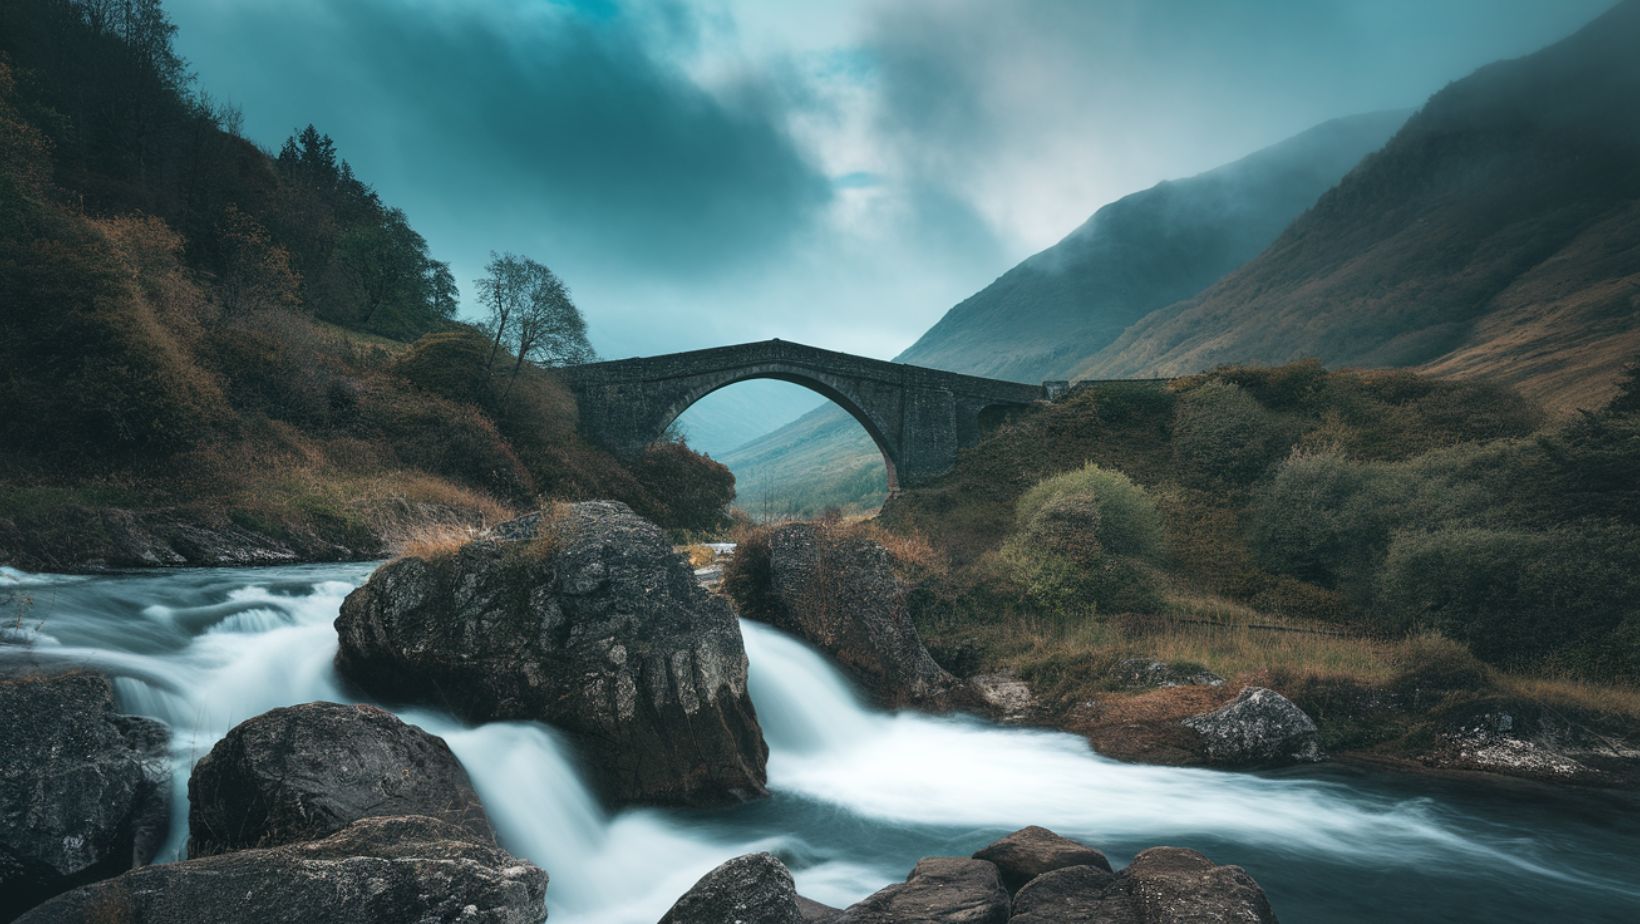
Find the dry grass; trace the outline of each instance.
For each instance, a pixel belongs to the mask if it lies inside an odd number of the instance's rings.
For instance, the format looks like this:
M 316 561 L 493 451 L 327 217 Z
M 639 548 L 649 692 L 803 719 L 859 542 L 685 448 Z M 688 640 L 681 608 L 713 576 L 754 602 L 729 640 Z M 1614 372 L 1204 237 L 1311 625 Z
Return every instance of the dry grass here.
M 1640 688 L 1617 684 L 1597 684 L 1569 678 L 1503 675 L 1498 678 L 1498 685 L 1505 691 L 1513 695 L 1552 707 L 1568 707 L 1587 710 L 1600 714 L 1621 716 L 1629 719 L 1640 720 Z
M 688 561 L 691 568 L 698 570 L 709 566 L 716 561 L 716 553 L 706 545 L 697 543 L 686 546 L 682 550 Z
M 470 527 L 447 523 L 426 523 L 420 530 L 403 536 L 391 546 L 394 558 L 418 558 L 428 560 L 449 557 L 475 538 L 478 531 Z

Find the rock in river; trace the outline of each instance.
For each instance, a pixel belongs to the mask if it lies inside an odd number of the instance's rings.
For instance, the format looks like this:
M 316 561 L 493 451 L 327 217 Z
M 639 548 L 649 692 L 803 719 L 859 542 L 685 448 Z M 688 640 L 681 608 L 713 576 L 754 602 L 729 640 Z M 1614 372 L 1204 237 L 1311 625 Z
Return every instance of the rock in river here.
M 784 864 L 768 853 L 757 853 L 737 857 L 722 864 L 708 873 L 677 901 L 661 920 L 659 924 L 731 924 L 738 921 L 747 924 L 799 924 L 803 920 L 792 876 Z
M 363 817 L 425 814 L 462 827 L 478 843 L 495 844 L 495 835 L 464 769 L 444 741 L 374 706 L 317 702 L 271 710 L 237 725 L 197 763 L 189 780 L 189 856 L 194 857 L 322 838 Z
M 780 526 L 738 548 L 729 585 L 743 614 L 805 639 L 832 658 L 881 705 L 895 707 L 913 705 L 940 708 L 952 705 L 952 696 L 967 693 L 961 684 L 933 660 L 913 625 L 908 605 L 909 588 L 894 572 L 890 555 L 879 542 L 828 524 L 794 523 Z
M 166 832 L 169 783 L 166 728 L 156 721 L 115 713 L 110 680 L 96 673 L 75 672 L 50 676 L 32 675 L 0 678 L 0 834 L 0 920 L 8 920 L 41 900 L 77 885 L 114 875 L 152 859 Z
M 1011 891 L 1015 891 L 1039 875 L 1057 869 L 1074 866 L 1095 867 L 1108 875 L 1111 871 L 1110 863 L 1102 852 L 1038 826 L 1029 826 L 1000 839 L 975 853 L 973 858 L 992 862 L 997 866 L 1004 885 Z
M 905 882 L 888 886 L 845 910 L 835 924 L 1004 924 L 1010 917 L 1010 897 L 999 876 L 997 867 L 988 861 L 953 857 L 930 857 L 919 861 Z
M 1241 867 L 1217 865 L 1200 853 L 1182 848 L 1158 847 L 1141 852 L 1127 868 L 1115 875 L 1091 866 L 1066 867 L 1045 873 L 1024 886 L 1015 897 L 1011 921 L 1017 924 L 1069 924 L 1073 922 L 1120 922 L 1124 924 L 1203 924 L 1208 921 L 1229 924 L 1276 924 L 1276 918 L 1260 886 Z
M 1315 723 L 1302 709 L 1280 694 L 1265 688 L 1247 687 L 1231 702 L 1212 711 L 1186 719 L 1183 724 L 1199 733 L 1201 749 L 1210 763 L 1228 766 L 1271 766 L 1321 760 L 1323 756 Z
M 345 677 L 379 696 L 446 707 L 469 720 L 531 719 L 550 723 L 576 736 L 607 796 L 622 801 L 703 804 L 763 795 L 767 752 L 747 689 L 747 661 L 738 625 L 726 602 L 701 588 L 659 529 L 616 502 L 558 505 L 528 532 L 533 538 L 480 540 L 442 557 L 400 559 L 384 566 L 346 599 L 336 622 L 340 643 L 336 664 Z
M 324 839 L 146 867 L 60 896 L 22 917 L 24 924 L 81 924 L 98 920 L 134 924 L 356 924 L 361 921 L 400 924 L 532 924 L 545 920 L 546 873 L 494 846 L 475 841 L 467 830 L 424 816 L 365 818 Z

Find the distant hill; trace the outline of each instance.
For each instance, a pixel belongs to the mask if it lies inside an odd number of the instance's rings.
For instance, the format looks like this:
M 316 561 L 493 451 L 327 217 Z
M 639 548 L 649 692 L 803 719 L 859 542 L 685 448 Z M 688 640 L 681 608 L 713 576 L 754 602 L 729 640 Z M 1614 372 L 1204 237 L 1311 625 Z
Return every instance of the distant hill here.
M 1196 293 L 1255 256 L 1365 156 L 1385 143 L 1410 115 L 1407 110 L 1364 114 L 1330 121 L 1232 163 L 1187 179 L 1163 182 L 1105 206 L 1058 243 L 1030 257 L 954 308 L 896 359 L 951 370 L 1030 382 L 1066 375 L 1147 313 Z
M 1228 362 L 1270 363 L 1315 356 L 1330 366 L 1411 366 L 1444 375 L 1485 375 L 1509 381 L 1554 410 L 1599 406 L 1612 391 L 1622 367 L 1640 353 L 1640 74 L 1640 0 L 1627 0 L 1574 35 L 1533 55 L 1490 65 L 1442 90 L 1385 146 L 1328 193 L 1263 254 L 1200 294 L 1150 315 L 1075 370 L 1080 378 L 1186 373 Z
M 1409 113 L 1399 111 L 1364 114 L 1330 121 L 1236 161 L 1191 178 L 1164 182 L 1105 206 L 1061 241 L 1015 266 L 987 287 L 957 305 L 897 359 L 949 370 L 1033 382 L 1064 376 L 1146 314 L 1195 293 L 1258 254 L 1323 193 L 1395 132 Z M 828 506 L 871 506 L 886 490 L 880 456 L 862 430 L 843 412 L 829 404 L 719 457 L 736 472 L 741 505 L 752 509 L 768 501 L 776 510 L 811 513 Z

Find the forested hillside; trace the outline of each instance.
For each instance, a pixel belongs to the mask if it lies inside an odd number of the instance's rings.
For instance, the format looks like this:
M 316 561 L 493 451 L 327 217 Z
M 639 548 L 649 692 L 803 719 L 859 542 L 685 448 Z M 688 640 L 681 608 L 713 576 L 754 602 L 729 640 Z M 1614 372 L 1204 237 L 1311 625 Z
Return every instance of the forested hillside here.
M 543 496 L 617 496 L 664 523 L 698 526 L 719 516 L 732 482 L 726 470 L 675 445 L 658 447 L 638 466 L 623 465 L 579 440 L 572 398 L 549 375 L 523 360 L 544 356 L 521 311 L 485 332 L 456 321 L 457 283 L 400 211 L 384 203 L 318 128 L 299 129 L 277 152 L 266 152 L 236 134 L 237 116 L 194 87 L 170 46 L 172 27 L 155 1 L 15 0 L 0 7 L 0 408 L 0 559 L 35 567 L 370 554 L 429 519 L 470 526 Z
M 1077 369 L 1078 377 L 1186 374 L 1226 362 L 1277 362 L 1312 356 L 1331 366 L 1415 366 L 1443 375 L 1484 376 L 1513 383 L 1554 410 L 1597 407 L 1611 394 L 1623 366 L 1640 350 L 1640 120 L 1634 113 L 1640 89 L 1640 1 L 1627 0 L 1569 38 L 1532 55 L 1487 66 L 1435 95 L 1392 141 L 1326 195 L 1261 256 L 1199 295 L 1148 317 Z

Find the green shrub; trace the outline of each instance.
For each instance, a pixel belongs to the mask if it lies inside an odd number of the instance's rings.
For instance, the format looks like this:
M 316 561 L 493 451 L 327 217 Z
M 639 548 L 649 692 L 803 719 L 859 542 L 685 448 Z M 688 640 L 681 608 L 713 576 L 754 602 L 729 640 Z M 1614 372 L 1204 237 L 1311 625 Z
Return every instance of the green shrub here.
M 1492 680 L 1489 670 L 1465 645 L 1436 634 L 1415 636 L 1406 642 L 1397 664 L 1397 673 L 1390 685 L 1392 689 L 1411 700 L 1414 706 L 1427 705 L 1427 700 L 1437 700 L 1451 692 L 1472 692 L 1486 689 Z
M 1084 615 L 1105 611 L 1152 611 L 1160 605 L 1156 571 L 1148 564 L 1162 555 L 1161 517 L 1154 502 L 1145 490 L 1120 473 L 1089 464 L 1078 470 L 1047 478 L 1026 492 L 1017 503 L 1015 530 L 997 555 L 1005 573 L 1036 605 L 1059 614 Z
M 1432 630 L 1467 643 L 1480 658 L 1497 664 L 1532 665 L 1569 646 L 1606 638 L 1636 611 L 1640 595 L 1640 532 L 1628 527 L 1585 523 L 1577 528 L 1541 532 L 1463 527 L 1397 535 L 1391 545 L 1379 582 L 1379 612 L 1390 625 L 1408 630 Z
M 1178 400 L 1173 427 L 1173 455 L 1183 477 L 1190 483 L 1205 486 L 1242 486 L 1255 481 L 1288 450 L 1294 439 L 1291 427 L 1266 409 L 1242 388 L 1227 382 L 1209 381 L 1184 393 Z
M 1151 495 L 1124 474 L 1089 463 L 1079 469 L 1046 478 L 1025 492 L 1016 505 L 1016 529 L 1038 545 L 1073 555 L 1090 542 L 1100 553 L 1154 559 L 1162 552 L 1161 516 Z
M 1381 466 L 1348 459 L 1335 453 L 1294 455 L 1281 464 L 1272 480 L 1256 495 L 1251 508 L 1250 539 L 1258 561 L 1265 567 L 1333 588 L 1369 577 L 1386 549 L 1405 487 Z

